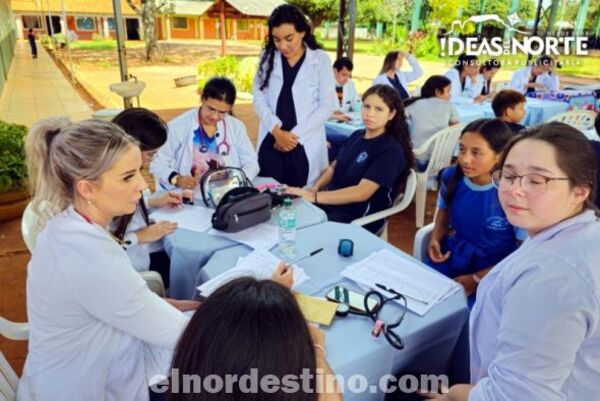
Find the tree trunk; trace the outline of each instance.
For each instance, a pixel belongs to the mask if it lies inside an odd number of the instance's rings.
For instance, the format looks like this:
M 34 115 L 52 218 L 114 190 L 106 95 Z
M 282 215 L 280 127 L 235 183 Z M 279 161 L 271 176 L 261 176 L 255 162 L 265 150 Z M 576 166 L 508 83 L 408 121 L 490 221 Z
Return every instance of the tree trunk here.
M 155 22 L 155 16 L 157 13 L 157 8 L 154 0 L 147 0 L 142 4 L 141 13 L 142 23 L 144 27 L 144 34 L 146 61 L 154 61 L 159 54 L 159 50 L 156 37 Z

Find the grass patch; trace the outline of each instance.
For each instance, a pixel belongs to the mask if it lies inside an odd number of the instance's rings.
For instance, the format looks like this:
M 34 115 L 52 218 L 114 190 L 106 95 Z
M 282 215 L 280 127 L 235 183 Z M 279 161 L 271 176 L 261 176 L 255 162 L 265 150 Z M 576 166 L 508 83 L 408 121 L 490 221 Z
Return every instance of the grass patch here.
M 103 39 L 101 40 L 82 41 L 82 40 L 71 43 L 71 48 L 75 50 L 117 50 L 117 44 L 116 40 L 110 39 Z M 143 47 L 144 43 L 140 41 L 126 41 L 124 45 L 128 48 L 139 47 Z

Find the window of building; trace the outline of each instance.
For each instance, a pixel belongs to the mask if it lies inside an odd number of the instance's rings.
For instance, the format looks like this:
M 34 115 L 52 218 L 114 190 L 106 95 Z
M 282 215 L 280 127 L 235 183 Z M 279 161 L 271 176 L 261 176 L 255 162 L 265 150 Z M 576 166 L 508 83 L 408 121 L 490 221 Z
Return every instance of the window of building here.
M 184 17 L 173 17 L 172 20 L 174 29 L 180 29 L 187 30 L 188 28 L 188 18 Z
M 38 16 L 28 16 L 24 15 L 22 18 L 24 28 L 27 29 L 31 28 L 36 29 L 41 29 L 42 27 L 41 22 L 41 18 Z
M 90 17 L 76 17 L 76 29 L 80 31 L 95 31 L 95 22 L 94 18 Z
M 107 22 L 108 28 L 110 31 L 114 31 L 116 30 L 115 19 L 113 17 L 109 17 L 108 19 L 107 17 Z
M 236 19 L 237 27 L 237 31 L 249 31 L 250 28 L 248 19 L 238 19 L 237 21 Z

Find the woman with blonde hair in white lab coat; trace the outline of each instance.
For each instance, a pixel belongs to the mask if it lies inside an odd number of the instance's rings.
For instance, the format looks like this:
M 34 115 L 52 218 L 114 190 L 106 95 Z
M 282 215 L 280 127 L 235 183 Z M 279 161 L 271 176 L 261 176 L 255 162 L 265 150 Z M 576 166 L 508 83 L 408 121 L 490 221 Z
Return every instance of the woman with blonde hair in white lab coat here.
M 236 88 L 227 77 L 214 77 L 207 82 L 202 91 L 200 107 L 187 111 L 169 122 L 167 142 L 161 147 L 151 165 L 150 171 L 156 178 L 158 184 L 164 189 L 172 189 L 178 187 L 184 189 L 192 189 L 197 186 L 202 175 L 212 169 L 225 166 L 242 168 L 250 180 L 254 178 L 259 171 L 256 153 L 253 148 L 243 122 L 234 117 L 231 113 L 236 97 Z
M 26 137 L 26 150 L 34 193 L 34 208 L 40 203 L 52 205 L 57 214 L 48 221 L 40 233 L 28 267 L 27 288 L 27 313 L 30 325 L 29 352 L 18 389 L 18 400 L 147 400 L 149 396 L 142 350 L 144 343 L 173 349 L 188 320 L 180 311 L 196 308 L 197 302 L 165 300 L 150 291 L 141 277 L 132 267 L 126 252 L 107 229 L 113 217 L 134 213 L 146 184 L 140 172 L 142 160 L 139 145 L 113 123 L 91 120 L 70 124 L 64 117 L 38 121 L 31 129 Z
M 269 32 L 265 41 L 264 50 L 261 56 L 259 68 L 254 80 L 254 103 L 260 122 L 257 148 L 261 176 L 271 177 L 284 184 L 301 187 L 314 182 L 328 165 L 327 151 L 325 135 L 325 122 L 337 108 L 337 100 L 334 75 L 329 57 L 321 48 L 311 31 L 311 27 L 305 15 L 295 6 L 285 4 L 275 8 L 268 21 Z
M 385 58 L 379 75 L 373 81 L 372 86 L 380 84 L 394 87 L 398 92 L 403 102 L 410 98 L 408 83 L 416 80 L 423 75 L 423 71 L 417 59 L 410 53 L 402 51 L 394 51 L 387 53 Z M 411 71 L 400 71 L 405 58 L 411 67 Z

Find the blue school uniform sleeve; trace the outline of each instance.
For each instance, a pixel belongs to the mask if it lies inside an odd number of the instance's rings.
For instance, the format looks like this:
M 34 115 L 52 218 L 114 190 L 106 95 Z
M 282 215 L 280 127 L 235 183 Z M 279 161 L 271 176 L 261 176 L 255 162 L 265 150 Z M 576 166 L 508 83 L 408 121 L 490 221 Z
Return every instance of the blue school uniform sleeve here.
M 437 203 L 436 205 L 438 209 L 447 209 L 448 206 L 445 200 L 445 197 L 447 193 L 447 186 L 456 169 L 456 166 L 451 166 L 443 170 L 441 177 L 441 181 L 440 188 L 438 195 Z
M 398 177 L 403 170 L 405 163 L 401 147 L 399 144 L 396 148 L 396 146 L 389 147 L 387 151 L 381 153 L 370 165 L 366 171 L 363 178 L 374 182 L 387 189 L 393 189 Z

